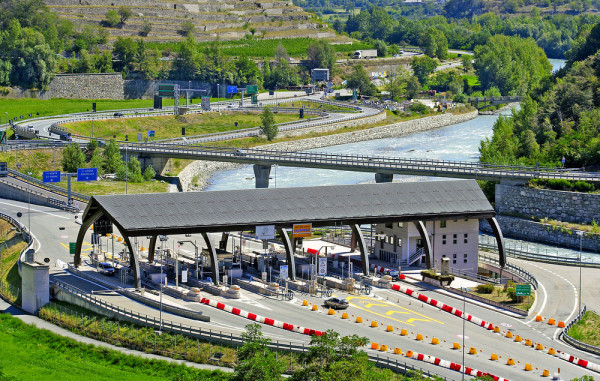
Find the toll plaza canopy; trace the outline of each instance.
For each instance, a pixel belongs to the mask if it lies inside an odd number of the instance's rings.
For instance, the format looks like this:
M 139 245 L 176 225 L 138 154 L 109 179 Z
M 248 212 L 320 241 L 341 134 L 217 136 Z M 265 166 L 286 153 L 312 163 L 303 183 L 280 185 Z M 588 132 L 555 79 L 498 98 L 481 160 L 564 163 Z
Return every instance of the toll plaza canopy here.
M 368 255 L 359 224 L 412 221 L 416 223 L 422 236 L 428 238 L 422 221 L 464 218 L 488 219 L 496 232 L 495 212 L 475 180 L 443 180 L 436 181 L 401 183 L 387 183 L 331 186 L 255 189 L 174 193 L 92 196 L 84 213 L 82 224 L 77 240 L 75 266 L 80 264 L 82 243 L 88 228 L 100 217 L 112 221 L 124 237 L 130 253 L 130 259 L 137 287 L 141 286 L 138 260 L 132 248 L 129 237 L 150 236 L 149 259 L 153 260 L 156 236 L 163 235 L 202 233 L 210 252 L 215 253 L 205 233 L 252 230 L 261 225 L 275 225 L 283 239 L 293 279 L 293 254 L 286 230 L 299 223 L 311 223 L 313 227 L 329 226 L 336 222 L 350 225 L 359 243 L 363 260 L 363 272 L 368 275 Z M 214 278 L 218 279 L 218 266 L 212 262 Z M 430 246 L 425 248 L 427 256 L 431 257 Z M 497 238 L 501 241 L 501 233 L 498 228 Z M 216 254 L 210 259 L 215 263 Z

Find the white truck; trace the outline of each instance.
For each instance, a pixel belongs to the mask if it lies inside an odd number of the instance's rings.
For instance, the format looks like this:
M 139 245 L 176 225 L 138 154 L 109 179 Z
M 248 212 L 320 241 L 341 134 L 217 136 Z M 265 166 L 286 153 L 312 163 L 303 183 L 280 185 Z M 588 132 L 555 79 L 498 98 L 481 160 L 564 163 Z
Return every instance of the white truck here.
M 376 58 L 377 56 L 377 50 L 375 49 L 372 49 L 368 50 L 358 50 L 354 52 L 353 57 L 355 59 L 363 59 Z

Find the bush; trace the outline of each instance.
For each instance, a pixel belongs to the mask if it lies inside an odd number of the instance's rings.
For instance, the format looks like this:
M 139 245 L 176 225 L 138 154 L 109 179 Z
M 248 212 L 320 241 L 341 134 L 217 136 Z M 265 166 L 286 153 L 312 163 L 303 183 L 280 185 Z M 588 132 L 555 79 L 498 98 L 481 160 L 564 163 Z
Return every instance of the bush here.
M 188 36 L 193 35 L 195 31 L 195 27 L 193 23 L 189 21 L 186 21 L 181 24 L 181 28 L 180 33 L 184 36 Z
M 595 186 L 591 183 L 590 183 L 583 181 L 576 181 L 573 186 L 574 190 L 578 191 L 579 192 L 592 192 L 595 190 Z
M 476 287 L 478 293 L 486 294 L 490 294 L 494 291 L 495 287 L 493 284 L 489 283 L 485 284 L 481 284 Z
M 507 288 L 506 292 L 509 298 L 514 302 L 518 301 L 518 297 L 516 294 L 516 288 L 512 287 L 508 287 L 510 288 Z
M 120 17 L 116 10 L 112 9 L 107 12 L 107 13 L 105 17 L 105 22 L 108 26 L 113 27 L 117 26 L 118 25 L 120 21 Z
M 421 114 L 428 114 L 430 110 L 430 108 L 423 104 L 419 102 L 417 102 L 411 106 L 410 110 L 413 112 Z

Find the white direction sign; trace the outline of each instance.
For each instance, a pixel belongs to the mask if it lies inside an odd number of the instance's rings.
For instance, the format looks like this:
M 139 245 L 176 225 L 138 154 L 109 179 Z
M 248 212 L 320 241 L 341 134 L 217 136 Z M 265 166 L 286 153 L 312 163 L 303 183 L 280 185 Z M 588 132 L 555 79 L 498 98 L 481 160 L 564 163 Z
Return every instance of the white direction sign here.
M 281 265 L 280 268 L 280 278 L 285 279 L 289 278 L 288 277 L 288 265 Z
M 318 275 L 319 275 L 323 276 L 327 274 L 327 258 L 323 257 L 319 257 L 321 258 L 318 258 Z
M 256 226 L 256 238 L 262 240 L 274 239 L 275 237 L 275 226 L 273 225 L 266 225 L 262 226 Z
M 181 279 L 183 283 L 186 283 L 188 280 L 188 272 L 187 270 L 183 270 L 181 274 Z

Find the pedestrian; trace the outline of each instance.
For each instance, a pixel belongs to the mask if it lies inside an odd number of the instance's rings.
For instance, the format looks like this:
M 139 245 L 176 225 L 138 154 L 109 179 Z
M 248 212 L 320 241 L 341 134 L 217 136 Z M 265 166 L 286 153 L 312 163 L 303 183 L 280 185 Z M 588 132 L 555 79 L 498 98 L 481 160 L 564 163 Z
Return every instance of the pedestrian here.
M 562 158 L 562 165 L 563 169 L 565 166 L 565 162 L 566 160 L 564 156 Z

